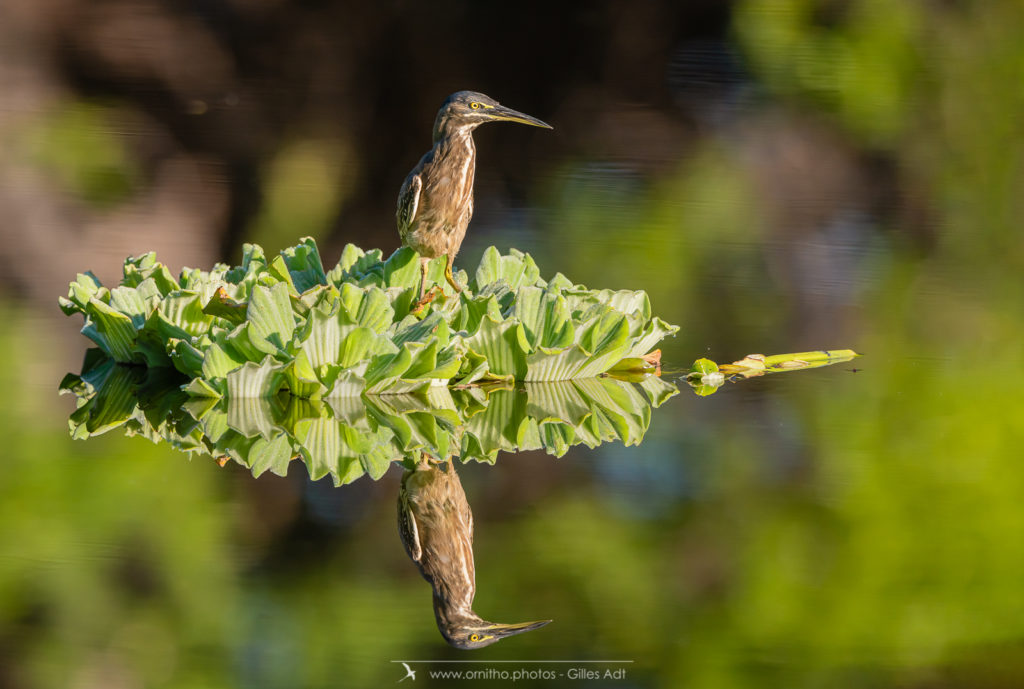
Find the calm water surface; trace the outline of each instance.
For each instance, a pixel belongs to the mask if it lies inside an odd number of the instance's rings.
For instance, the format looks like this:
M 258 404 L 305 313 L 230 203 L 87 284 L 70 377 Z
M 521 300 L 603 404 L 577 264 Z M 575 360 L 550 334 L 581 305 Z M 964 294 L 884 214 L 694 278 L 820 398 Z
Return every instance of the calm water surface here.
M 20 623 L 23 633 L 64 623 L 80 629 L 67 648 L 100 673 L 196 673 L 247 686 L 288 686 L 295 676 L 308 686 L 370 686 L 400 679 L 405 669 L 391 660 L 416 660 L 417 682 L 447 685 L 429 672 L 472 669 L 493 683 L 517 671 L 541 686 L 559 686 L 596 668 L 594 686 L 668 686 L 685 684 L 775 686 L 823 682 L 831 686 L 912 684 L 937 673 L 975 672 L 977 662 L 996 674 L 1016 628 L 1005 607 L 1017 600 L 1019 558 L 1004 539 L 1021 523 L 1006 477 L 1018 476 L 1009 457 L 987 456 L 953 430 L 960 382 L 936 352 L 897 357 L 876 349 L 847 364 L 727 384 L 712 396 L 699 398 L 687 388 L 655 411 L 642 445 L 575 448 L 559 460 L 538 452 L 500 455 L 494 466 L 473 462 L 457 467 L 476 521 L 476 610 L 488 620 L 554 619 L 549 626 L 474 652 L 452 649 L 443 642 L 434 623 L 429 588 L 403 553 L 394 518 L 401 469 L 395 466 L 376 484 L 366 477 L 341 488 L 307 481 L 304 468 L 294 463 L 288 477 L 253 477 L 233 462 L 221 469 L 209 459 L 192 460 L 134 437 L 55 442 L 62 450 L 46 481 L 35 509 L 66 531 L 47 530 L 30 552 L 3 559 L 3 569 L 32 578 L 43 592 L 51 579 L 75 578 L 81 621 L 55 621 L 28 610 Z M 727 352 L 682 350 L 680 338 L 666 343 L 666 361 L 682 363 L 705 354 L 726 361 L 746 353 L 738 343 Z M 908 409 L 903 399 L 926 394 L 935 406 Z M 1002 460 L 1010 474 L 992 475 Z

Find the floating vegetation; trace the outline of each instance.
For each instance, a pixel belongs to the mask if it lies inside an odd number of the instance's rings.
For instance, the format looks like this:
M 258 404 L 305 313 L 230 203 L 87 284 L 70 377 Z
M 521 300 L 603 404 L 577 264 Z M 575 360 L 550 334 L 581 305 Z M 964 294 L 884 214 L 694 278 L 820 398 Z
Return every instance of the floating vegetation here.
M 378 480 L 395 460 L 413 469 L 423 452 L 439 459 L 456 455 L 464 462 L 471 460 L 493 463 L 500 451 L 542 450 L 558 458 L 574 445 L 594 446 L 615 440 L 627 445 L 639 445 L 649 425 L 651 410 L 679 392 L 675 386 L 653 375 L 636 384 L 607 377 L 544 383 L 523 383 L 516 387 L 428 387 L 414 393 L 306 400 L 285 393 L 271 397 L 196 398 L 181 390 L 172 369 L 123 366 L 95 353 L 88 362 L 82 375 L 67 375 L 60 388 L 77 396 L 77 408 L 68 421 L 74 438 L 87 438 L 115 430 L 169 444 L 188 453 L 211 455 L 224 462 L 232 460 L 249 468 L 256 477 L 267 471 L 284 476 L 292 460 L 304 461 L 311 479 L 330 476 L 336 485 L 348 483 L 366 474 Z
M 417 253 L 404 247 L 384 260 L 379 250 L 365 252 L 353 245 L 346 246 L 337 265 L 326 272 L 314 241 L 310 237 L 268 260 L 260 246 L 246 244 L 240 267 L 218 264 L 210 271 L 186 269 L 176 278 L 152 253 L 126 260 L 120 286 L 108 290 L 90 273 L 79 274 L 60 304 L 66 315 L 81 313 L 86 320 L 82 332 L 99 347 L 96 356 L 118 363 L 175 369 L 185 377 L 185 390 L 192 397 L 269 398 L 283 391 L 304 399 L 411 393 L 432 386 L 456 386 L 495 381 L 561 381 L 591 378 L 619 368 L 629 369 L 649 355 L 661 340 L 679 329 L 653 316 L 645 291 L 587 289 L 558 274 L 546 281 L 529 255 L 515 250 L 503 255 L 491 246 L 472 277 L 459 273 L 466 290 L 457 295 L 446 284 L 439 299 L 415 311 L 420 279 Z M 431 261 L 427 278 L 442 286 L 444 257 Z
M 388 258 L 347 245 L 337 266 L 325 272 L 315 242 L 308 238 L 269 261 L 258 245 L 246 244 L 241 266 L 216 265 L 211 272 L 186 269 L 177 278 L 151 254 L 126 260 L 121 285 L 109 290 L 90 274 L 80 274 L 60 304 L 65 313 L 84 315 L 83 333 L 98 346 L 87 351 L 81 373 L 66 376 L 60 387 L 79 399 L 69 423 L 73 437 L 86 438 L 116 429 L 247 466 L 257 476 L 266 471 L 284 475 L 291 460 L 302 459 L 314 480 L 330 475 L 337 485 L 367 474 L 378 479 L 395 460 L 413 468 L 421 455 L 494 462 L 498 452 L 540 449 L 559 457 L 576 443 L 593 447 L 608 440 L 638 445 L 647 429 L 651 410 L 679 391 L 660 377 L 660 352 L 655 345 L 679 329 L 653 316 L 644 291 L 587 289 L 558 274 L 546 282 L 528 254 L 487 249 L 473 277 L 459 273 L 466 290 L 456 295 L 443 279 L 444 256 L 429 262 L 428 279 L 443 291 L 434 301 L 417 309 L 420 275 L 418 255 L 402 248 Z M 711 394 L 726 381 L 847 361 L 857 353 L 841 350 L 764 357 L 756 354 L 724 366 L 701 358 L 684 378 L 700 395 Z
M 760 354 L 751 354 L 730 364 L 718 364 L 706 358 L 698 359 L 684 378 L 693 389 L 695 393 L 702 396 L 713 394 L 727 381 L 737 381 L 767 374 L 821 367 L 849 361 L 861 355 L 852 350 L 824 350 L 767 356 Z

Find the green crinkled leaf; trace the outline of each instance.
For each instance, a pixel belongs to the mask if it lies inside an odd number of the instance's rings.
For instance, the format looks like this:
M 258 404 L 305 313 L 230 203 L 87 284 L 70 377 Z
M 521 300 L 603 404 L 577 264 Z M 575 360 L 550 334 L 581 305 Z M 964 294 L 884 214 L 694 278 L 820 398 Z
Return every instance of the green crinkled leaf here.
M 383 446 L 377 446 L 371 451 L 360 455 L 359 460 L 363 470 L 373 480 L 379 480 L 387 471 L 396 457 Z
M 328 397 L 333 398 L 347 398 L 360 396 L 367 388 L 367 382 L 365 378 L 365 361 L 362 370 L 356 368 L 343 370 L 337 367 L 331 376 L 324 376 L 322 379 L 329 390 Z
M 375 333 L 371 329 L 363 327 L 356 327 L 350 331 L 342 342 L 336 362 L 341 368 L 349 368 L 374 355 L 392 353 L 398 349 L 389 339 Z
M 536 285 L 540 279 L 539 270 L 532 258 L 528 255 L 516 249 L 511 249 L 508 255 L 501 255 L 495 247 L 491 246 L 486 249 L 476 272 L 472 289 L 476 292 L 481 290 L 488 285 L 501 281 L 505 283 L 509 289 L 515 290 L 524 285 Z
M 71 416 L 73 428 L 79 424 L 90 435 L 99 435 L 118 427 L 135 417 L 137 404 L 137 392 L 142 376 L 142 371 L 136 367 L 114 366 L 110 370 L 87 403 L 78 408 Z
M 301 445 L 300 451 L 306 460 L 310 478 L 317 480 L 333 472 L 337 474 L 342 447 L 341 431 L 337 420 L 329 418 L 320 418 L 300 421 L 295 427 L 295 437 Z
M 373 357 L 366 371 L 365 377 L 368 387 L 367 392 L 375 392 L 374 387 L 384 382 L 395 379 L 407 370 L 412 360 L 412 355 L 407 347 L 403 347 L 393 354 L 386 354 Z
M 403 377 L 407 379 L 426 378 L 436 369 L 437 365 L 438 341 L 432 340 L 426 344 L 416 343 L 411 343 L 408 345 L 413 356 L 409 366 L 403 374 Z
M 486 358 L 471 351 L 467 351 L 460 360 L 460 367 L 452 383 L 461 386 L 465 386 L 470 385 L 485 378 L 488 374 L 488 367 Z
M 540 425 L 539 429 L 542 445 L 546 451 L 556 457 L 562 457 L 575 442 L 577 437 L 576 430 L 566 424 L 558 423 L 547 423 Z
M 86 313 L 86 306 L 91 299 L 95 298 L 101 301 L 105 301 L 107 292 L 95 275 L 88 271 L 78 275 L 75 281 L 70 284 L 68 297 L 59 299 L 60 306 L 66 315 L 71 315 L 77 312 Z
M 616 291 L 608 290 L 601 290 L 595 294 L 600 302 L 625 315 L 630 316 L 634 315 L 640 320 L 645 321 L 651 319 L 651 311 L 649 298 L 645 291 L 620 290 Z
M 561 381 L 548 383 L 534 383 L 525 385 L 528 401 L 526 411 L 527 415 L 534 418 L 541 423 L 552 421 L 559 421 L 574 426 L 579 425 L 591 412 L 590 406 L 580 393 L 579 389 L 570 381 Z
M 638 357 L 648 354 L 666 337 L 675 335 L 680 330 L 678 326 L 671 325 L 656 317 L 644 324 L 636 335 L 631 345 L 630 350 L 627 356 Z
M 147 323 L 146 328 L 155 328 L 156 332 L 167 339 L 185 339 L 207 333 L 215 318 L 203 312 L 203 306 L 200 296 L 194 292 L 176 291 L 165 296 L 151 318 Z
M 237 350 L 226 343 L 222 332 L 216 340 L 208 345 L 205 349 L 202 365 L 202 376 L 210 380 L 224 378 L 227 374 L 243 365 L 247 359 L 237 355 Z
M 226 375 L 226 394 L 229 399 L 244 399 L 267 398 L 277 393 L 280 386 L 280 365 L 275 363 L 273 359 L 267 356 L 260 365 L 249 361 Z
M 105 379 L 116 364 L 114 360 L 100 348 L 89 348 L 86 352 L 81 373 L 77 374 L 68 373 L 59 384 L 59 394 L 70 393 L 82 398 L 94 394 L 97 388 Z
M 251 323 L 246 321 L 228 333 L 218 334 L 219 341 L 223 342 L 225 350 L 234 358 L 240 361 L 251 361 L 255 362 L 262 361 L 266 353 L 255 346 L 250 335 Z
M 549 381 L 564 381 L 573 379 L 592 357 L 575 344 L 563 349 L 553 349 L 541 348 L 526 357 L 527 372 L 523 379 L 528 382 Z
M 337 264 L 331 272 L 338 271 L 338 277 L 332 280 L 336 285 L 341 280 L 344 273 L 348 271 L 366 256 L 365 252 L 354 244 L 349 243 L 345 245 L 340 256 Z
M 269 288 L 260 285 L 254 286 L 247 313 L 247 321 L 250 327 L 248 333 L 251 344 L 262 352 L 273 354 L 283 351 L 291 341 L 295 330 L 295 323 L 288 288 L 284 283 L 278 283 Z
M 328 279 L 330 283 L 340 287 L 342 283 L 350 280 L 358 282 L 361 278 L 370 273 L 383 274 L 383 263 L 381 250 L 377 249 L 366 252 L 352 244 L 347 244 L 344 248 L 338 264 L 328 274 Z
M 182 291 L 191 292 L 198 295 L 200 305 L 205 307 L 218 291 L 227 287 L 224 277 L 228 269 L 224 264 L 215 264 L 214 269 L 210 271 L 205 271 L 197 269 L 184 269 L 179 277 L 179 281 Z
M 668 382 L 657 376 L 652 375 L 648 375 L 638 384 L 647 395 L 653 408 L 658 408 L 668 400 L 676 395 L 680 392 L 677 386 Z
M 226 385 L 225 383 L 222 390 L 214 383 L 198 377 L 185 386 L 184 390 L 191 396 L 197 398 L 220 398 L 226 391 Z
M 240 266 L 233 268 L 227 272 L 226 277 L 228 281 L 236 284 L 242 280 L 247 275 L 255 273 L 266 269 L 267 263 L 263 249 L 258 245 L 246 242 L 243 246 L 243 258 Z
M 449 342 L 450 330 L 448 325 L 441 314 L 435 311 L 422 321 L 413 316 L 408 316 L 397 324 L 392 340 L 397 346 L 409 342 L 426 342 L 431 341 L 435 342 L 441 347 L 447 346 Z
M 128 363 L 134 360 L 134 348 L 137 338 L 137 331 L 130 317 L 117 311 L 102 301 L 93 298 L 84 306 L 88 319 L 82 332 L 116 361 L 120 363 Z
M 527 368 L 524 343 L 525 338 L 521 324 L 513 319 L 497 321 L 486 315 L 482 320 L 476 333 L 464 339 L 467 348 L 487 360 L 490 374 L 500 376 L 510 376 L 517 380 L 524 380 Z
M 384 262 L 384 284 L 388 287 L 413 288 L 419 289 L 420 279 L 420 264 L 418 254 L 413 250 L 407 247 L 402 247 Z
M 317 400 L 321 398 L 326 390 L 325 386 L 319 381 L 315 372 L 304 352 L 299 351 L 291 363 L 285 365 L 282 373 L 284 384 L 292 395 L 307 400 Z
M 287 475 L 288 467 L 293 455 L 291 438 L 286 434 L 282 432 L 276 434 L 269 440 L 262 438 L 257 439 L 250 448 L 247 458 L 248 466 L 251 470 L 254 477 L 258 477 L 268 470 L 272 473 L 283 477 Z
M 226 412 L 227 427 L 232 431 L 246 438 L 260 438 L 271 439 L 277 431 L 270 400 L 268 395 L 251 395 L 247 396 L 233 395 L 227 399 Z M 244 458 L 240 463 L 245 464 Z
M 355 324 L 369 328 L 375 332 L 382 333 L 392 324 L 395 314 L 387 293 L 376 287 L 362 288 L 347 282 L 340 290 L 340 305 L 343 310 Z
M 137 287 L 148 279 L 152 280 L 161 295 L 167 295 L 174 291 L 180 289 L 180 285 L 169 270 L 163 265 L 156 261 L 155 252 L 149 252 L 140 256 L 126 259 L 123 270 L 123 276 L 122 285 L 130 287 Z
M 203 312 L 208 315 L 220 318 L 234 325 L 237 325 L 245 321 L 247 310 L 247 303 L 238 301 L 230 296 L 230 295 L 225 289 L 218 289 L 212 295 L 203 308 Z
M 314 239 L 310 237 L 304 237 L 297 246 L 286 249 L 271 262 L 271 271 L 283 280 L 289 281 L 295 289 L 297 294 L 301 294 L 318 285 L 327 285 L 327 278 L 322 265 L 319 252 Z
M 203 375 L 204 353 L 184 340 L 171 340 L 168 347 L 171 360 L 174 366 L 183 373 L 191 377 L 198 377 Z
M 139 288 L 133 288 L 122 286 L 110 290 L 110 300 L 109 304 L 112 309 L 130 318 L 135 329 L 141 329 L 152 312 L 158 304 L 160 295 L 156 292 L 154 282 L 148 278 Z
M 315 308 L 310 313 L 300 345 L 301 350 L 305 353 L 310 363 L 315 369 L 338 362 L 342 343 L 342 324 L 338 321 L 342 319 L 348 320 L 347 314 L 327 313 Z M 346 325 L 350 330 L 354 325 Z
M 452 329 L 471 333 L 477 331 L 483 318 L 489 316 L 494 320 L 502 320 L 501 297 L 508 292 L 504 285 L 499 285 L 497 289 L 493 290 L 489 288 L 484 292 L 475 296 L 464 293 L 460 296 L 461 300 L 460 309 L 456 313 L 452 321 Z
M 528 353 L 542 346 L 548 348 L 562 348 L 571 345 L 574 339 L 570 318 L 570 313 L 565 299 L 559 293 L 527 284 L 518 290 L 514 304 L 513 314 L 523 325 L 527 342 L 529 346 Z

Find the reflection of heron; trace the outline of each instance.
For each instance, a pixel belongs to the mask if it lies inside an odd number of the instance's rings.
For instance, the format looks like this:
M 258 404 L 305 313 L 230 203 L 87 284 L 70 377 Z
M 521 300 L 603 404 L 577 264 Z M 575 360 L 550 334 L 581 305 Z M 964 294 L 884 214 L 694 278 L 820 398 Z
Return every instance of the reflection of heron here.
M 452 277 L 452 264 L 464 238 L 473 210 L 473 189 L 475 170 L 475 148 L 471 132 L 479 125 L 493 121 L 510 121 L 551 129 L 550 125 L 528 115 L 505 107 L 483 94 L 462 90 L 449 96 L 438 113 L 433 127 L 433 147 L 422 158 L 405 179 L 399 194 L 396 216 L 399 231 L 403 244 L 417 251 L 421 258 L 421 299 L 426 289 L 426 275 L 428 260 L 443 255 L 447 257 L 445 279 L 457 292 L 462 291 Z
M 397 682 L 400 682 L 410 678 L 415 681 L 416 672 L 410 668 L 408 664 L 402 661 L 402 665 L 405 667 L 407 674 L 403 677 Z
M 473 516 L 450 457 L 444 470 L 424 454 L 416 469 L 403 473 L 398 504 L 399 531 L 404 547 L 433 589 L 433 604 L 438 628 L 448 643 L 458 648 L 469 649 L 486 646 L 508 636 L 532 630 L 547 624 L 550 620 L 511 624 L 494 623 L 483 620 L 471 609 L 475 593 L 475 573 L 473 551 Z

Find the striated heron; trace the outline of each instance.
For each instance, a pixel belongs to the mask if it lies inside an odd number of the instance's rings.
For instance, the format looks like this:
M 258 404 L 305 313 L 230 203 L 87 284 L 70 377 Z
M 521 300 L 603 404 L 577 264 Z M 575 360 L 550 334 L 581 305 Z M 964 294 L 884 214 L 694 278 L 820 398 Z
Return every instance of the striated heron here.
M 547 624 L 550 620 L 511 624 L 494 623 L 482 619 L 472 608 L 475 591 L 475 572 L 473 550 L 473 516 L 460 481 L 449 457 L 445 471 L 424 454 L 416 469 L 404 471 L 398 502 L 399 533 L 405 549 L 433 590 L 433 605 L 439 630 L 449 644 L 462 649 L 473 649 L 487 646 L 505 637 L 536 629 Z
M 476 156 L 472 133 L 479 125 L 494 121 L 508 121 L 546 128 L 552 127 L 538 119 L 503 106 L 485 94 L 469 91 L 460 91 L 449 96 L 437 114 L 433 129 L 433 147 L 421 159 L 406 178 L 399 193 L 396 218 L 403 245 L 413 249 L 420 254 L 422 279 L 420 293 L 421 301 L 426 289 L 427 265 L 430 259 L 443 255 L 447 257 L 444 277 L 457 293 L 461 291 L 452 274 L 453 261 L 460 248 L 473 211 L 473 188 Z

